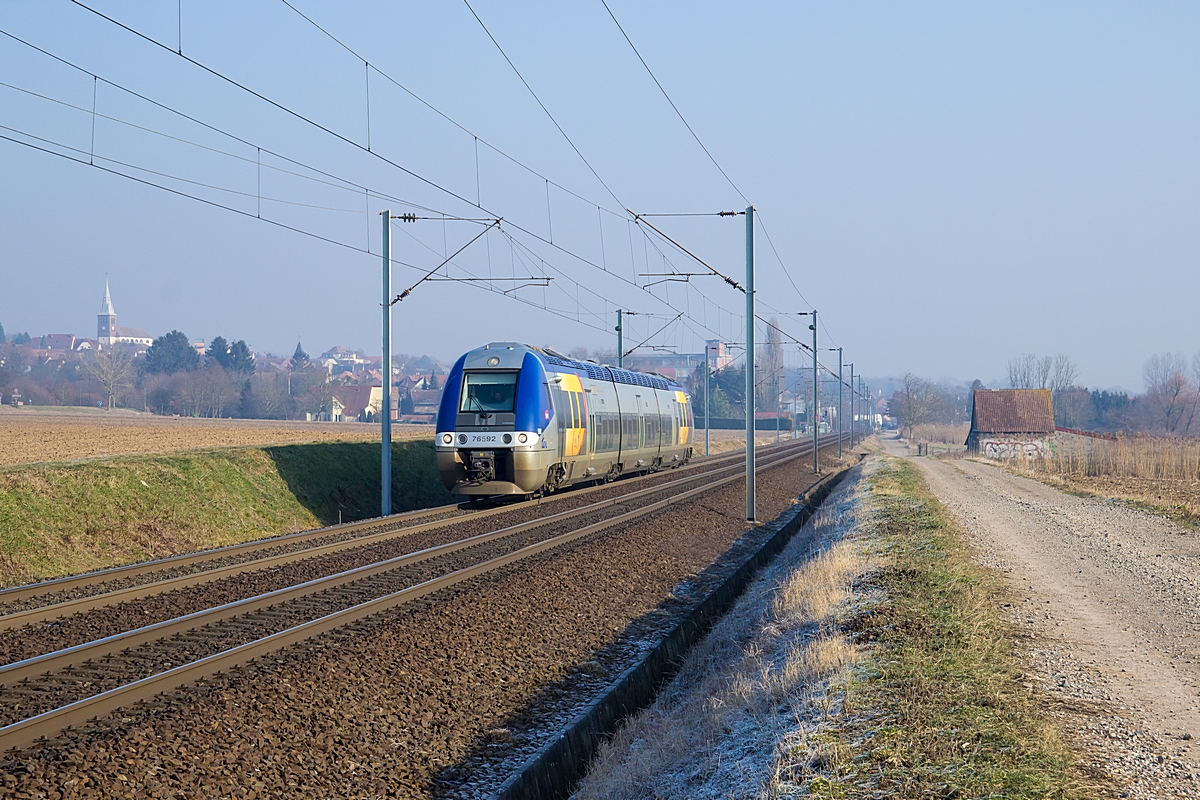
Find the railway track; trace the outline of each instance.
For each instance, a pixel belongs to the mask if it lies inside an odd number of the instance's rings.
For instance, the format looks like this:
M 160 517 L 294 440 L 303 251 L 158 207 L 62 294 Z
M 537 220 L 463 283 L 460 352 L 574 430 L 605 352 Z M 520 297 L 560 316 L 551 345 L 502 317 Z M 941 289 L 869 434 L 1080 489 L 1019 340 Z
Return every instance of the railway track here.
M 677 469 L 633 477 L 618 482 L 574 490 L 539 499 L 490 507 L 465 502 L 251 541 L 219 548 L 54 579 L 0 590 L 0 631 L 204 583 L 235 575 L 363 546 L 440 527 L 467 517 L 481 520 L 554 504 L 568 504 L 602 491 L 617 494 L 625 487 L 648 482 L 661 482 L 670 476 L 741 462 L 745 454 L 736 452 L 691 463 Z M 769 455 L 775 448 L 797 446 L 790 442 L 759 448 L 762 455 Z
M 742 454 L 734 454 L 669 473 L 562 495 L 561 511 L 425 547 L 284 587 L 238 599 L 0 666 L 0 751 L 24 746 L 94 717 L 190 683 L 328 631 L 351 625 L 366 617 L 587 536 L 628 523 L 675 503 L 686 501 L 743 478 Z M 363 547 L 363 540 L 382 541 L 438 527 L 453 531 L 465 520 L 504 519 L 504 513 L 532 504 L 469 512 L 453 506 L 357 524 L 359 536 L 327 542 L 329 529 L 300 534 L 311 547 L 277 554 L 268 547 L 247 551 L 262 557 L 234 565 L 222 564 L 221 550 L 205 554 L 217 568 L 139 585 L 137 591 L 162 591 L 179 577 L 202 580 L 225 569 L 261 570 L 329 548 Z M 765 449 L 759 463 L 765 469 L 789 463 L 811 454 L 811 442 L 791 443 Z M 84 597 L 94 608 L 114 601 L 112 591 Z M 30 610 L 47 614 L 61 614 L 63 602 Z M 154 573 L 145 563 L 134 567 L 137 576 Z M 172 570 L 179 562 L 169 559 L 159 563 Z M 830 435 L 821 446 L 837 440 Z

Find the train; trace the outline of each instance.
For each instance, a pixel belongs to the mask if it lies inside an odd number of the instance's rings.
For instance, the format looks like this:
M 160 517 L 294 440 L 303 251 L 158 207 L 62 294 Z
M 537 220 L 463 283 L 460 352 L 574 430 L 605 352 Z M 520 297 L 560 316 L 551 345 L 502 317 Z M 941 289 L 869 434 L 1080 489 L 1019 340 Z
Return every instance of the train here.
M 454 494 L 474 499 L 507 495 L 540 496 L 574 484 L 615 480 L 619 476 L 681 466 L 692 457 L 693 419 L 691 398 L 682 385 L 662 376 L 568 358 L 549 349 L 509 342 L 494 342 L 467 352 L 456 361 L 445 380 L 436 426 L 436 460 L 442 483 Z

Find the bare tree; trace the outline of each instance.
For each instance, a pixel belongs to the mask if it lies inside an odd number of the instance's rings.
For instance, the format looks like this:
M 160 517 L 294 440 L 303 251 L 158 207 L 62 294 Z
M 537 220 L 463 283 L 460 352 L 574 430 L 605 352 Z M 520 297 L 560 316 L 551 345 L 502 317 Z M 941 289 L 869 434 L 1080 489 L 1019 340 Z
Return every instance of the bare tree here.
M 179 401 L 182 408 L 189 416 L 208 417 L 214 418 L 223 416 L 228 405 L 240 395 L 227 371 L 215 364 L 189 374 L 182 386 Z
M 1078 368 L 1068 355 L 1061 353 L 1054 357 L 1048 356 L 1040 357 L 1027 353 L 1013 358 L 1008 363 L 1008 377 L 1011 388 L 1026 389 L 1050 389 L 1057 392 L 1070 388 L 1078 376 Z
M 90 361 L 85 362 L 85 369 L 99 382 L 107 400 L 107 408 L 111 412 L 114 398 L 118 389 L 131 385 L 133 374 L 132 358 L 127 351 L 120 349 L 104 349 L 96 352 Z
M 783 360 L 782 342 L 776 318 L 771 318 L 767 332 L 767 340 L 761 349 L 759 357 L 761 381 L 761 390 L 758 402 L 759 411 L 778 411 L 782 386 Z
M 1008 375 L 1010 387 L 1021 389 L 1038 388 L 1039 374 L 1041 365 L 1038 358 L 1032 354 L 1027 353 L 1013 358 L 1008 362 Z
M 1079 375 L 1079 368 L 1066 353 L 1059 353 L 1054 357 L 1049 386 L 1056 396 L 1072 387 Z
M 903 387 L 893 395 L 891 413 L 898 418 L 903 427 L 907 430 L 907 438 L 912 439 L 914 428 L 927 420 L 936 391 L 927 380 L 908 372 L 903 378 Z
M 1163 353 L 1152 356 L 1145 362 L 1143 372 L 1147 397 L 1158 421 L 1167 434 L 1186 433 L 1191 425 L 1196 411 L 1197 389 L 1187 376 L 1188 359 L 1181 353 Z

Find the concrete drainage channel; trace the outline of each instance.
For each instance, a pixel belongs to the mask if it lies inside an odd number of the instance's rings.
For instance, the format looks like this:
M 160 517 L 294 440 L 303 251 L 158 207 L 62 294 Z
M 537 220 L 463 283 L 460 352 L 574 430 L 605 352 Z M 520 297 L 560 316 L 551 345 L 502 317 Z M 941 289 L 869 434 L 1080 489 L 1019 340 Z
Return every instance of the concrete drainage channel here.
M 613 734 L 622 720 L 652 703 L 658 691 L 677 671 L 690 649 L 734 603 L 759 570 L 783 549 L 842 480 L 848 469 L 844 469 L 822 480 L 808 491 L 806 501 L 793 507 L 765 526 L 773 531 L 758 549 L 748 555 L 726 580 L 711 592 L 637 663 L 627 669 L 565 727 L 554 740 L 543 746 L 503 783 L 493 796 L 493 800 L 555 800 L 568 797 L 576 784 L 584 775 L 601 742 Z

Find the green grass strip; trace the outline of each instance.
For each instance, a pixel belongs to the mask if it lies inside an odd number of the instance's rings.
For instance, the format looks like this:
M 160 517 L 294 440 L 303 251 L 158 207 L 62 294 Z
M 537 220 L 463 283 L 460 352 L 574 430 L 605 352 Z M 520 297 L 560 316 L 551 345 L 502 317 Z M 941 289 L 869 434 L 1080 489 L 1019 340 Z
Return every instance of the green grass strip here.
M 1011 631 L 994 611 L 1006 600 L 1001 577 L 973 561 L 960 531 L 951 524 L 947 513 L 928 491 L 916 466 L 890 458 L 871 478 L 879 527 L 869 546 L 876 568 L 859 590 L 883 598 L 850 623 L 866 653 L 846 684 L 844 714 L 832 722 L 825 750 L 832 755 L 825 778 L 809 783 L 809 794 L 828 797 L 951 798 L 1082 798 L 1075 758 L 1039 706 L 1036 697 L 1020 683 L 1021 669 L 1013 650 Z

